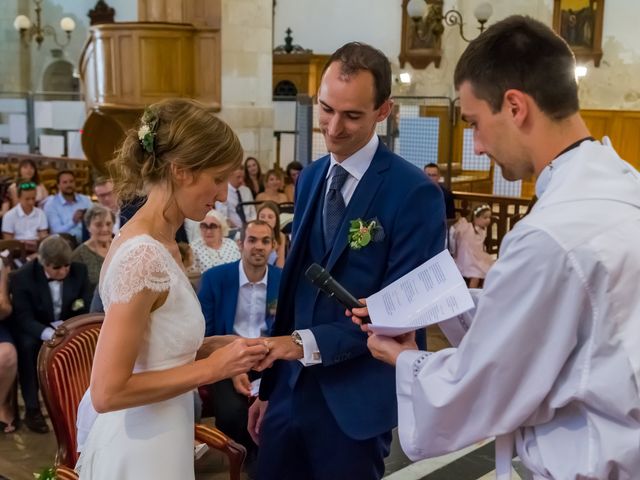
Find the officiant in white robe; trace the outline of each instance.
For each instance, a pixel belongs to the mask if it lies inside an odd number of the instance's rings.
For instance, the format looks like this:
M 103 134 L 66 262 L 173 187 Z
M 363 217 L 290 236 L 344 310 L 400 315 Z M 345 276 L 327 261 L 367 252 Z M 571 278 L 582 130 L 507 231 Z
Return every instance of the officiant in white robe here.
M 498 261 L 489 272 L 474 312 L 468 315 L 471 326 L 459 346 L 432 353 L 418 351 L 409 337 L 390 338 L 371 334 L 368 346 L 376 358 L 396 365 L 400 441 L 405 452 L 413 460 L 445 454 L 493 436 L 514 436 L 518 455 L 534 479 L 638 479 L 640 474 L 640 237 L 640 175 L 609 146 L 591 140 L 577 108 L 561 119 L 552 118 L 538 107 L 535 88 L 528 94 L 507 79 L 500 111 L 492 111 L 488 102 L 475 96 L 479 89 L 469 66 L 493 46 L 511 41 L 503 35 L 517 31 L 534 38 L 531 44 L 520 40 L 518 48 L 529 45 L 547 52 L 560 49 L 542 24 L 522 17 L 511 17 L 489 28 L 462 57 L 456 71 L 456 85 L 460 93 L 462 114 L 474 128 L 476 154 L 488 153 L 511 179 L 523 178 L 528 165 L 538 177 L 535 191 L 539 199 L 533 210 L 504 237 Z M 525 58 L 532 75 L 545 64 Z M 545 68 L 555 89 L 554 73 Z M 356 315 L 365 315 L 366 310 L 354 309 Z

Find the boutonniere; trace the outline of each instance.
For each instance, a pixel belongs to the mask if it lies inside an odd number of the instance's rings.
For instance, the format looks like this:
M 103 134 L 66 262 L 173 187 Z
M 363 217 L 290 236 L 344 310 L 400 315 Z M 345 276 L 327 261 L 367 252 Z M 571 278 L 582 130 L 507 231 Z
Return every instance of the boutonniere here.
M 71 310 L 74 311 L 74 312 L 84 308 L 85 306 L 84 300 L 81 298 L 77 298 L 73 303 L 71 307 Z
M 364 221 L 361 219 L 355 219 L 350 222 L 350 228 L 348 234 L 348 241 L 351 249 L 358 250 L 368 245 L 372 241 L 380 241 L 384 236 L 382 226 L 375 218 L 369 221 Z
M 275 299 L 268 303 L 267 308 L 268 315 L 272 317 L 275 317 L 277 309 L 277 299 Z

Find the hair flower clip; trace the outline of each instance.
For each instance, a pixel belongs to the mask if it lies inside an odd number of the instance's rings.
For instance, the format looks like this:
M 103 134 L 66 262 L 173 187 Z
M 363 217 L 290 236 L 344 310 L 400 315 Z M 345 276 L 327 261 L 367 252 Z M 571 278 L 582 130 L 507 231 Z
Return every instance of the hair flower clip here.
M 154 149 L 154 145 L 158 121 L 158 118 L 155 112 L 147 108 L 144 112 L 141 121 L 141 125 L 138 131 L 138 138 L 144 150 L 149 153 L 153 153 Z

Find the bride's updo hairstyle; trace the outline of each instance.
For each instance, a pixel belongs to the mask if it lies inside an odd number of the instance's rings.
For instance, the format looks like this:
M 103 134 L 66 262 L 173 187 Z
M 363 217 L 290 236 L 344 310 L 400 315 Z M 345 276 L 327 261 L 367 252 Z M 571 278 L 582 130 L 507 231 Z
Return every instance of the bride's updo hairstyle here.
M 173 181 L 170 167 L 172 163 L 192 172 L 196 175 L 207 168 L 218 168 L 222 178 L 242 166 L 243 151 L 237 136 L 228 125 L 199 103 L 188 99 L 168 99 L 149 106 L 134 129 L 129 130 L 121 147 L 116 153 L 114 160 L 109 163 L 109 168 L 119 200 L 123 202 L 138 196 L 145 196 L 150 186 L 165 182 L 173 190 Z

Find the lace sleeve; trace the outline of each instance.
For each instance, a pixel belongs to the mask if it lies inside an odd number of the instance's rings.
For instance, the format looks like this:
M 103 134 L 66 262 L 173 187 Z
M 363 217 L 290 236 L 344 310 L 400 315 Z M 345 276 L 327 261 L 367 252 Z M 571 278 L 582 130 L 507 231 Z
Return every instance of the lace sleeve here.
M 146 288 L 156 292 L 161 292 L 169 290 L 172 279 L 170 268 L 168 264 L 167 253 L 163 252 L 161 246 L 145 242 L 136 245 L 117 253 L 112 260 L 104 277 L 101 287 L 101 296 L 106 310 L 111 303 L 128 303 L 134 295 Z M 122 244 L 121 249 L 126 246 Z

